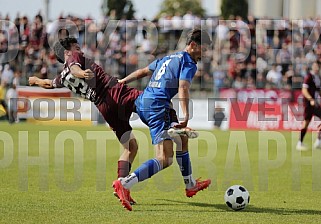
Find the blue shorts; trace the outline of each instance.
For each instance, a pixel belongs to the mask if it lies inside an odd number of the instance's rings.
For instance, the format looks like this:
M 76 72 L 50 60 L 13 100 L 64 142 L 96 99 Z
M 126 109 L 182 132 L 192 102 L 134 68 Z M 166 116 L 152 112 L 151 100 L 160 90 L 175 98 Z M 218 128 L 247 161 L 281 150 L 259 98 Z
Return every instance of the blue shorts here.
M 170 127 L 171 123 L 170 114 L 170 109 L 166 108 L 165 107 L 157 110 L 152 110 L 150 107 L 147 111 L 146 108 L 145 108 L 141 111 L 140 108 L 136 107 L 136 111 L 142 121 L 149 127 L 150 133 L 152 140 L 152 144 L 155 145 L 167 139 L 173 139 L 168 135 L 167 131 Z

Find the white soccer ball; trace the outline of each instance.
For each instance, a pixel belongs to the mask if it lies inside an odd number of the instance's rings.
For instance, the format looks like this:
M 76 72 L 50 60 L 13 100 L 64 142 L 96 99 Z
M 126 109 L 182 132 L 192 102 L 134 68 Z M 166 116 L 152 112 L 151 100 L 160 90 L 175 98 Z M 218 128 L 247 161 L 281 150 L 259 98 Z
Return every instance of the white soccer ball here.
M 236 211 L 244 209 L 249 203 L 250 201 L 250 197 L 249 193 L 246 188 L 240 185 L 233 185 L 226 190 L 224 197 L 225 202 L 227 205 L 227 206 Z

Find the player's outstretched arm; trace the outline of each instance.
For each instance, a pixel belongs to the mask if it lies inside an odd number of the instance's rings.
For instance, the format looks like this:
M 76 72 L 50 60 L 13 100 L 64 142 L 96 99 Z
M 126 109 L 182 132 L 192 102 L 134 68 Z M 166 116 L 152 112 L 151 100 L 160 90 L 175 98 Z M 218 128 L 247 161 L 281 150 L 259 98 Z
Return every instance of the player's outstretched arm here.
M 120 83 L 122 83 L 127 84 L 131 82 L 142 78 L 147 76 L 151 76 L 152 75 L 152 71 L 149 70 L 148 65 L 147 67 L 140 69 L 137 70 L 133 72 L 124 78 L 117 81 Z
M 81 66 L 76 65 L 72 65 L 70 68 L 70 70 L 71 74 L 78 78 L 92 79 L 94 76 L 94 72 L 89 69 L 83 70 L 79 67 Z
M 50 89 L 54 88 L 52 84 L 52 80 L 48 79 L 41 79 L 35 76 L 31 76 L 33 77 L 29 77 L 29 85 L 31 86 L 35 85 L 39 86 L 43 88 Z

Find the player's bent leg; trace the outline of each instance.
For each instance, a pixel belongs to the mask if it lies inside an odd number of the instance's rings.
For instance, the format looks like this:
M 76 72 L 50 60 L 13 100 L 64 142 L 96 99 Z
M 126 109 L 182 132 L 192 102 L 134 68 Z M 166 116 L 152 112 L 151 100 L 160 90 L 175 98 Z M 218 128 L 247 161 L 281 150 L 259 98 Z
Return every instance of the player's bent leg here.
M 133 163 L 138 151 L 138 145 L 135 137 L 132 133 L 131 131 L 128 131 L 124 134 L 123 134 L 120 140 L 120 142 L 122 145 L 124 149 L 124 151 L 122 155 L 120 156 L 119 160 L 130 161 L 128 162 Z M 128 175 L 127 173 L 126 177 Z
M 122 143 L 122 145 L 124 149 L 124 151 L 120 157 L 118 163 L 118 178 L 120 178 L 128 176 L 131 169 L 131 165 L 133 162 L 137 154 L 138 149 L 138 145 L 135 137 L 131 131 L 130 133 L 130 139 L 124 143 Z M 132 205 L 136 204 L 136 202 L 131 196 L 129 191 L 129 196 L 128 194 L 130 204 Z M 115 196 L 118 198 L 117 192 L 114 192 L 114 196 Z
M 196 183 L 194 187 L 190 188 L 185 190 L 187 198 L 188 197 L 192 197 L 198 193 L 198 192 L 203 190 L 207 188 L 208 188 L 211 183 L 211 180 L 209 179 L 202 181 L 200 179 L 200 178 L 196 180 Z

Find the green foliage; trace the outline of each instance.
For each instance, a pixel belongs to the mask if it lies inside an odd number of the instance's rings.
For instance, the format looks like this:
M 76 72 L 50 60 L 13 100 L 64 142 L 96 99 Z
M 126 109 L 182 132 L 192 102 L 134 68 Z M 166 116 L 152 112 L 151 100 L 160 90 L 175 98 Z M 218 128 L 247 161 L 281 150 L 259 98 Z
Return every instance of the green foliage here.
M 222 0 L 221 9 L 222 15 L 224 19 L 228 19 L 230 15 L 239 16 L 246 18 L 248 13 L 248 4 L 247 0 Z
M 103 9 L 108 16 L 112 14 L 111 13 L 114 9 L 116 13 L 116 18 L 114 19 L 120 19 L 124 17 L 127 19 L 133 19 L 135 11 L 132 3 L 131 0 L 104 0 L 103 7 L 106 7 L 105 11 L 104 9 Z
M 159 16 L 163 13 L 165 13 L 168 15 L 173 16 L 177 13 L 179 13 L 182 17 L 187 12 L 189 11 L 193 13 L 195 15 L 202 17 L 205 15 L 205 11 L 202 7 L 199 1 L 193 0 L 164 0 L 161 6 L 161 9 L 158 16 Z

